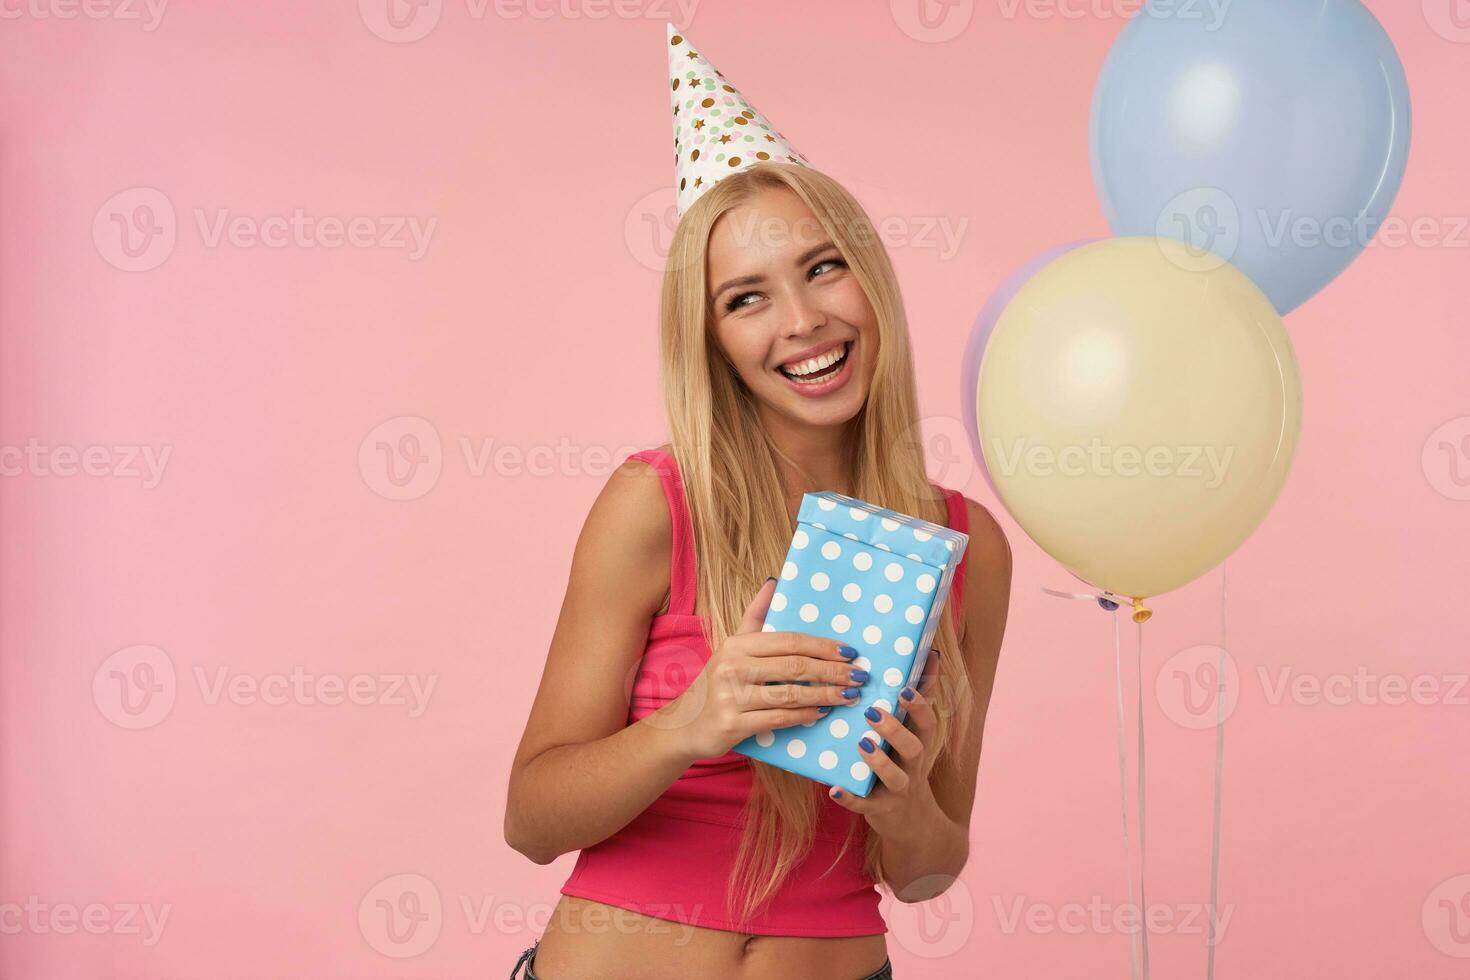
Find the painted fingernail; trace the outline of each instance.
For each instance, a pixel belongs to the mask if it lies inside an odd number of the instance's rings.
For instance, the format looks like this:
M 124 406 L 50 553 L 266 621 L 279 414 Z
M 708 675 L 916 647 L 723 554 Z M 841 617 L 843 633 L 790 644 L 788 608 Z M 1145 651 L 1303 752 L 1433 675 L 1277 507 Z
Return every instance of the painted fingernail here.
M 819 714 L 823 714 L 824 715 L 828 713 L 832 710 L 834 706 L 830 705 L 824 705 L 818 707 Z
M 860 669 L 853 669 L 850 674 L 851 681 L 857 684 L 865 683 L 869 679 L 869 675 L 868 671 Z
M 848 645 L 843 644 L 839 646 L 838 650 L 841 655 L 849 659 L 852 659 L 858 657 L 858 651 L 854 648 Z
M 901 698 L 905 700 L 910 700 L 914 697 L 915 693 L 910 687 L 905 687 L 901 692 Z
M 875 722 L 880 720 L 881 716 L 877 708 L 869 706 L 863 714 L 870 720 Z
M 834 798 L 840 798 L 844 795 L 842 789 L 836 789 L 833 793 Z
M 850 687 L 843 690 L 842 695 L 849 700 L 857 698 L 859 693 L 859 689 L 855 687 Z
M 776 576 L 770 576 L 765 579 L 766 583 L 776 580 Z
M 861 748 L 866 752 L 872 752 L 875 746 L 868 738 L 864 737 L 858 743 Z

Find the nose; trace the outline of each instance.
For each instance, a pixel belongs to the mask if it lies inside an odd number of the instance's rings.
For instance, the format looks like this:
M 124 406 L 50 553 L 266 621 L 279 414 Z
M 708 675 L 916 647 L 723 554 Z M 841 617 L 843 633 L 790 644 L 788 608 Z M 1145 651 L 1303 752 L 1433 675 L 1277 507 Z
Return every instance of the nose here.
M 803 290 L 792 290 L 789 299 L 790 303 L 786 328 L 786 333 L 788 337 L 800 338 L 808 336 L 828 321 L 825 313 L 809 300 Z

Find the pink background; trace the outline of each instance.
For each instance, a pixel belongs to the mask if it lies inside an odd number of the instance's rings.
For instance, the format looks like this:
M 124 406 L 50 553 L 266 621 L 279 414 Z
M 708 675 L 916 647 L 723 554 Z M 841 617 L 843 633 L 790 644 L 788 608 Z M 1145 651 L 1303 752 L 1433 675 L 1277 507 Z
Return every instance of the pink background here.
M 505 974 L 542 928 L 574 856 L 537 868 L 500 839 L 507 768 L 538 680 L 581 522 L 616 458 L 664 441 L 656 347 L 658 269 L 673 202 L 663 23 L 672 18 L 806 154 L 888 225 L 915 339 L 935 480 L 995 505 L 964 446 L 955 369 L 973 316 L 1014 266 L 1055 243 L 1107 233 L 1087 169 L 1086 125 L 1091 88 L 1108 46 L 1136 2 L 935 4 L 923 29 L 914 2 L 652 4 L 430 2 L 398 28 L 377 1 L 170 4 L 155 25 L 143 6 L 69 18 L 61 0 L 9 6 L 0 40 L 0 495 L 0 975 L 7 977 L 474 977 Z M 1449 19 L 1451 0 L 1372 0 L 1404 58 L 1414 97 L 1413 157 L 1394 214 L 1427 222 L 1421 244 L 1371 248 L 1338 282 L 1287 320 L 1302 369 L 1306 414 L 1294 470 L 1272 515 L 1230 563 L 1230 647 L 1241 685 L 1227 731 L 1219 977 L 1462 978 L 1470 968 L 1470 706 L 1466 687 L 1470 423 L 1464 96 L 1470 76 L 1470 35 Z M 1124 894 L 1110 621 L 1096 609 L 1041 593 L 1077 584 L 1002 515 L 1016 555 L 1011 615 L 982 761 L 970 864 L 959 886 L 930 906 L 889 908 L 891 954 L 899 977 L 1127 975 Z M 1213 740 L 1183 682 L 1218 633 L 1218 572 L 1155 602 L 1142 663 L 1148 745 L 1148 899 L 1173 921 L 1150 942 L 1156 976 L 1203 975 Z M 299 210 L 312 220 L 365 218 L 356 246 L 310 229 L 263 246 L 249 232 Z M 1278 695 L 1279 682 L 1303 675 L 1347 696 Z M 407 218 L 433 229 L 422 255 L 394 245 Z M 158 480 L 133 456 L 170 453 Z M 244 219 L 233 236 L 212 237 L 220 215 Z M 1392 705 L 1398 682 L 1430 693 Z

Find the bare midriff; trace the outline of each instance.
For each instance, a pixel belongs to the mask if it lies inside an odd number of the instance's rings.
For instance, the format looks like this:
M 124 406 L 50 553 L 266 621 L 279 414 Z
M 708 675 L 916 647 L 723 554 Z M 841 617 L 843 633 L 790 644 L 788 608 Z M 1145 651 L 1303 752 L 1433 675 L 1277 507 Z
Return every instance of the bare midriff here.
M 858 980 L 880 969 L 888 955 L 884 934 L 843 937 L 772 936 L 713 929 L 657 918 L 580 897 L 563 895 L 540 939 L 533 965 L 538 980 L 685 980 L 691 977 L 716 977 L 749 980 L 804 978 L 811 980 Z

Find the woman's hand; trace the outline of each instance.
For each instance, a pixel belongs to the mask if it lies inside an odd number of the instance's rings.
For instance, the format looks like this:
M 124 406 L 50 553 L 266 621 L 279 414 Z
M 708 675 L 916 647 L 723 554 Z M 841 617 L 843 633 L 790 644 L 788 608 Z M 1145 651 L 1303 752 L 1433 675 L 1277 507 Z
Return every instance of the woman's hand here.
M 908 833 L 933 824 L 936 819 L 947 819 L 933 794 L 929 777 L 934 761 L 931 750 L 936 730 L 936 720 L 932 703 L 911 687 L 905 687 L 899 694 L 913 728 L 907 727 L 888 711 L 877 707 L 869 707 L 864 713 L 870 727 L 893 747 L 896 759 L 865 735 L 857 744 L 860 755 L 878 778 L 867 798 L 856 797 L 838 788 L 829 789 L 828 796 L 848 809 L 863 815 L 873 830 L 881 836 Z M 925 680 L 932 672 L 925 670 Z
M 721 644 L 686 691 L 658 711 L 660 728 L 682 728 L 684 745 L 691 759 L 720 757 L 750 735 L 817 720 L 837 705 L 854 701 L 868 675 L 850 664 L 858 651 L 833 639 L 797 632 L 762 632 L 764 619 L 776 587 L 774 578 L 765 582 L 747 608 L 738 631 Z

